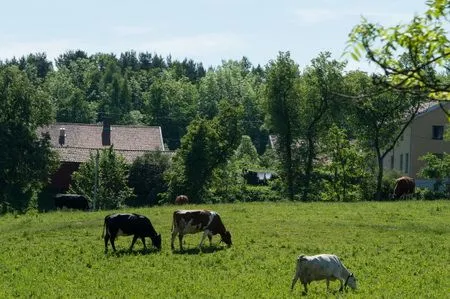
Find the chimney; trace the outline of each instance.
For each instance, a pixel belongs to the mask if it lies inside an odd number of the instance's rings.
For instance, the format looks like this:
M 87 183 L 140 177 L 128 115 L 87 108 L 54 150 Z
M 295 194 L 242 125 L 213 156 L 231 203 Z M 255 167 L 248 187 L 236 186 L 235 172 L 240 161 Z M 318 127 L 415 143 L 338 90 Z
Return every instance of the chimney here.
M 65 139 L 66 135 L 65 132 L 65 128 L 61 127 L 63 128 L 60 128 L 59 141 L 59 145 L 62 146 L 65 144 Z
M 106 117 L 103 121 L 102 140 L 102 145 L 105 146 L 110 146 L 111 144 L 111 129 L 110 120 L 107 118 Z

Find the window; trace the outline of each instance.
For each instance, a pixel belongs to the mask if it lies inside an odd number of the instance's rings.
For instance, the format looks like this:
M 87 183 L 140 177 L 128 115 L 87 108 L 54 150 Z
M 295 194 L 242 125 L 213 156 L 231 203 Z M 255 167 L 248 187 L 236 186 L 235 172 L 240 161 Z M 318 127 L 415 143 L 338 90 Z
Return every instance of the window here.
M 432 139 L 437 140 L 443 140 L 444 132 L 444 126 L 432 126 Z
M 409 153 L 406 153 L 405 156 L 405 173 L 409 173 Z
M 400 154 L 400 160 L 399 158 L 400 166 L 400 171 L 403 171 L 403 154 Z
M 394 169 L 394 155 L 392 155 L 390 159 L 390 168 L 393 169 Z

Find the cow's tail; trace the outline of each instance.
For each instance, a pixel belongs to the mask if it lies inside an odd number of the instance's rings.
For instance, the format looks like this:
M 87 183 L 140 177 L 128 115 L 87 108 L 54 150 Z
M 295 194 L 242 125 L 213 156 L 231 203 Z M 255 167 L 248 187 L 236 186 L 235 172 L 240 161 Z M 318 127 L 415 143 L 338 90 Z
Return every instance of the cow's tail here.
M 177 211 L 176 210 L 173 214 L 173 218 L 172 223 L 171 232 L 173 233 L 175 229 L 176 221 L 176 215 Z
M 292 291 L 298 279 L 300 279 L 300 268 L 301 262 L 305 260 L 304 257 L 304 255 L 300 255 L 299 257 L 298 255 L 295 271 L 295 273 L 292 280 L 291 287 L 291 291 Z
M 103 239 L 106 233 L 106 224 L 108 217 L 107 215 L 104 220 L 104 225 L 102 231 L 102 237 Z

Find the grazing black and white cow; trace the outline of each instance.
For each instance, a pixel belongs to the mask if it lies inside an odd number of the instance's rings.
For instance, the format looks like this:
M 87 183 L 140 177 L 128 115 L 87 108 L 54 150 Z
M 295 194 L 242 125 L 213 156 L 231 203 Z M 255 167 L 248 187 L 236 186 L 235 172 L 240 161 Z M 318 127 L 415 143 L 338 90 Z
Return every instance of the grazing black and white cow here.
M 413 196 L 415 191 L 415 180 L 412 178 L 407 176 L 403 176 L 397 179 L 396 180 L 396 185 L 395 183 L 394 191 L 392 197 L 394 199 L 399 199 L 408 198 Z
M 134 235 L 130 248 L 131 251 L 137 239 L 141 239 L 146 250 L 145 237 L 151 238 L 153 246 L 155 246 L 159 251 L 161 248 L 161 235 L 156 232 L 153 226 L 148 218 L 142 215 L 136 214 L 135 213 L 131 214 L 126 213 L 124 214 L 115 214 L 107 215 L 104 220 L 104 225 L 103 234 L 105 245 L 105 254 L 107 251 L 108 241 L 110 241 L 114 251 L 116 251 L 114 242 L 117 236 L 123 235 L 127 236 Z
M 89 203 L 87 199 L 83 195 L 75 194 L 57 194 L 54 198 L 54 203 L 56 208 L 59 209 L 65 208 L 69 209 L 88 210 L 89 208 Z
M 173 213 L 172 235 L 171 244 L 172 251 L 174 248 L 174 239 L 178 233 L 180 248 L 183 251 L 182 242 L 183 236 L 186 234 L 194 234 L 202 231 L 204 232 L 199 246 L 200 249 L 207 235 L 211 246 L 212 236 L 220 233 L 221 240 L 229 246 L 233 245 L 232 244 L 230 231 L 227 231 L 218 213 L 214 211 L 204 210 L 178 210 Z

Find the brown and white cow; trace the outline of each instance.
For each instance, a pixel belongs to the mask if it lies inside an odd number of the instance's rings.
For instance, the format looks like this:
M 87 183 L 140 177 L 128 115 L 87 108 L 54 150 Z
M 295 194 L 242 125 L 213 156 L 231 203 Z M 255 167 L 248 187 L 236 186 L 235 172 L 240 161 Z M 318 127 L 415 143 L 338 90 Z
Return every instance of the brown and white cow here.
M 415 182 L 413 178 L 407 176 L 403 176 L 397 179 L 396 178 L 396 183 L 394 189 L 394 191 L 392 197 L 394 199 L 400 199 L 413 196 L 415 191 Z
M 175 200 L 175 204 L 180 205 L 187 204 L 189 201 L 188 197 L 185 195 L 178 195 Z
M 187 234 L 194 234 L 203 231 L 203 235 L 199 245 L 200 249 L 207 235 L 211 246 L 212 236 L 220 233 L 221 240 L 229 246 L 233 245 L 232 244 L 230 231 L 227 231 L 218 213 L 214 211 L 204 210 L 178 210 L 173 213 L 172 235 L 171 244 L 172 251 L 174 248 L 174 240 L 178 233 L 180 248 L 183 251 L 182 242 L 183 236 Z

